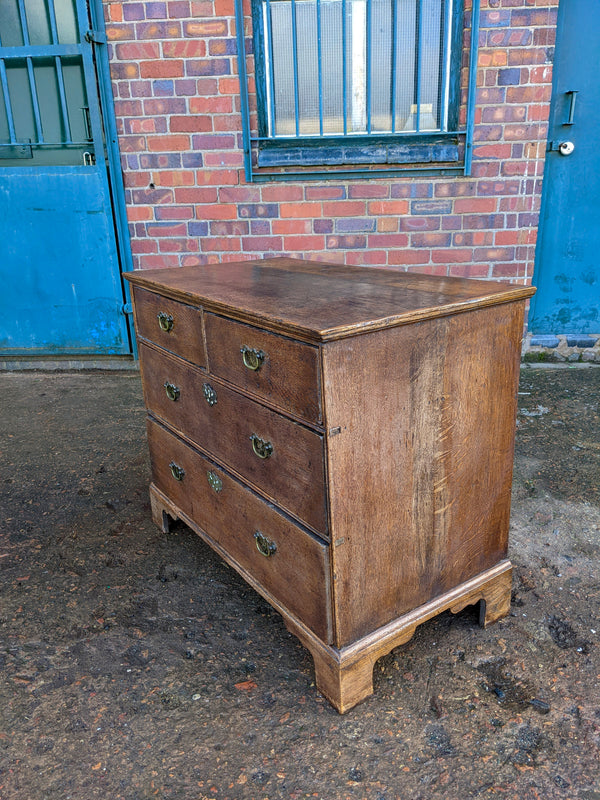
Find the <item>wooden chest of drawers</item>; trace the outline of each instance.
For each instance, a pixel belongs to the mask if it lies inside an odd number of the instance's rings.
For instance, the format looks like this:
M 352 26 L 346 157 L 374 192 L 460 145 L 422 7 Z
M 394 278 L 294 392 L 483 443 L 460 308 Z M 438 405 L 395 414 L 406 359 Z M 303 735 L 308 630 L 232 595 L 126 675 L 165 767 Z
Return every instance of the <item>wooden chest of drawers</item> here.
M 154 520 L 166 530 L 172 517 L 185 521 L 282 614 L 287 626 L 313 654 L 318 688 L 341 713 L 372 693 L 372 667 L 379 657 L 411 638 L 417 625 L 449 608 L 453 613 L 480 601 L 482 625 L 508 614 L 511 584 L 507 547 L 518 371 L 525 301 L 535 290 L 505 284 L 279 259 L 127 274 L 133 294 L 153 475 L 151 495 Z

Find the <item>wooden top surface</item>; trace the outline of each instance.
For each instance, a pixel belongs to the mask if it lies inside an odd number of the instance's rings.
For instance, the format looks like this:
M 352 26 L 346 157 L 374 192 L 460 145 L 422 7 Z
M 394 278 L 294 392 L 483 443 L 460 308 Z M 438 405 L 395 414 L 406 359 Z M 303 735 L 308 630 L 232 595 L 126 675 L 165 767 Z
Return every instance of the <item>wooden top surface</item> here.
M 268 259 L 199 266 L 129 272 L 124 275 L 131 283 L 145 289 L 243 321 L 310 341 L 328 341 L 371 331 L 526 298 L 534 294 L 535 288 L 481 280 L 442 277 L 368 267 L 355 267 L 285 258 Z

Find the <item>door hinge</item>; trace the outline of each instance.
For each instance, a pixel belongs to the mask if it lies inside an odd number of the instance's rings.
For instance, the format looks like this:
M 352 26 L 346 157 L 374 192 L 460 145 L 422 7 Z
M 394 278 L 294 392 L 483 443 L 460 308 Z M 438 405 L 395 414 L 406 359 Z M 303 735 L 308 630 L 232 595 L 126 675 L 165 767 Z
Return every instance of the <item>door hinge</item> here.
M 121 310 L 124 315 L 132 314 L 133 312 L 133 308 L 131 303 L 125 303 L 124 305 L 123 303 Z
M 91 30 L 91 29 L 86 32 L 85 36 L 85 40 L 89 43 L 100 44 L 107 44 L 107 39 L 106 34 L 99 31 Z

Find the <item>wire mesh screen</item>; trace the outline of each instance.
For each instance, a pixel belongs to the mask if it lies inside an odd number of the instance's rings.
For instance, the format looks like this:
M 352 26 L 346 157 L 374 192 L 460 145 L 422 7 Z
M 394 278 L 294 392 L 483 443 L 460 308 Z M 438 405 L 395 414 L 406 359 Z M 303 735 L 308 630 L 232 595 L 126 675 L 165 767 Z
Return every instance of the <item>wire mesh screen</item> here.
M 449 55 L 451 0 L 262 0 L 268 129 L 268 137 L 334 135 L 440 131 L 447 130 L 447 61 Z

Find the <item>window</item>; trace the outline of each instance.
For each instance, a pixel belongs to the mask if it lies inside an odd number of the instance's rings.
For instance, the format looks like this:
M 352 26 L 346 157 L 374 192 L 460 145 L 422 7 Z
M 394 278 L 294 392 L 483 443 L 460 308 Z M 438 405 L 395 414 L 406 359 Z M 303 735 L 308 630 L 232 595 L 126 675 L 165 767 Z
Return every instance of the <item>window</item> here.
M 446 164 L 456 167 L 461 151 L 458 126 L 463 29 L 463 0 L 252 0 L 253 45 L 257 116 L 251 133 L 249 111 L 247 122 L 247 149 L 252 171 L 285 169 L 321 166 L 343 168 L 380 164 L 389 166 Z M 245 58 L 240 59 L 240 73 L 247 90 Z

